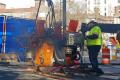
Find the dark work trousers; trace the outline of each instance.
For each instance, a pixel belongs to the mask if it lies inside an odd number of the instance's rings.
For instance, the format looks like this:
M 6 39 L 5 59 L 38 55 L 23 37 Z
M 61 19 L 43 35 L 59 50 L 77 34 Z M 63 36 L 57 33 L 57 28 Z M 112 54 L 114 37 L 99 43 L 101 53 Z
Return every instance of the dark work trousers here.
M 102 71 L 99 67 L 98 64 L 99 66 L 98 61 L 98 59 L 97 59 L 99 52 L 101 48 L 101 46 L 99 45 L 95 45 L 93 46 L 87 46 L 89 55 L 89 59 L 91 63 L 92 67 L 92 68 L 95 72 L 99 72 L 98 73 Z

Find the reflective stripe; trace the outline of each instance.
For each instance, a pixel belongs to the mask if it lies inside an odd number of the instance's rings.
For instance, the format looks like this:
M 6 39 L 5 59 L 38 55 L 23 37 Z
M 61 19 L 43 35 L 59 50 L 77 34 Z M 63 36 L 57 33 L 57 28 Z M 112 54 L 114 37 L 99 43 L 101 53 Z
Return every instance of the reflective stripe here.
M 92 39 L 88 39 L 87 42 L 88 47 L 90 45 L 101 45 L 102 44 L 101 39 L 97 39 L 93 40 Z

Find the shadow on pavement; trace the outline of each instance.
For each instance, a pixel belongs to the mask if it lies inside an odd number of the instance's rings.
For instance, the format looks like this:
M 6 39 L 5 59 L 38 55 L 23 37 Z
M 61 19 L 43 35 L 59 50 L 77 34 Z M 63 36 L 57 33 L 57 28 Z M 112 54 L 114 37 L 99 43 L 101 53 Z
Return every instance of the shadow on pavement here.
M 74 76 L 73 79 L 76 80 L 112 80 L 114 79 L 103 78 L 99 76 L 89 75 L 85 75 L 83 76 Z
M 0 69 L 0 80 L 16 80 L 19 75 L 18 73 L 15 73 L 11 71 L 1 71 Z

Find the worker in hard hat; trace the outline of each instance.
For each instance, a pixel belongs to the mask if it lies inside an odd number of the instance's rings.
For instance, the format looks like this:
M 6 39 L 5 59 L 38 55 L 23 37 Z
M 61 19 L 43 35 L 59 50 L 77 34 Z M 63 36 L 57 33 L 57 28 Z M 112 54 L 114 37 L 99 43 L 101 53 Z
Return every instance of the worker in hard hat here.
M 104 73 L 103 72 L 99 67 L 98 60 L 97 59 L 99 52 L 101 48 L 102 42 L 102 36 L 101 29 L 98 25 L 97 22 L 91 21 L 90 21 L 87 26 L 88 26 L 88 31 L 86 35 L 86 39 L 88 51 L 90 61 L 92 66 L 92 70 L 90 71 L 94 71 L 96 75 L 100 75 Z

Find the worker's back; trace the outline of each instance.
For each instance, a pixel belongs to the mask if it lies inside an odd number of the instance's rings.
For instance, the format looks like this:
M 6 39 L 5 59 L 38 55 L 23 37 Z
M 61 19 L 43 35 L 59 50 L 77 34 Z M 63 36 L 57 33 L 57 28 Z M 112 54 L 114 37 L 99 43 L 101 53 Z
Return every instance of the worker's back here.
M 116 37 L 116 38 L 120 44 L 120 31 L 118 31 Z

